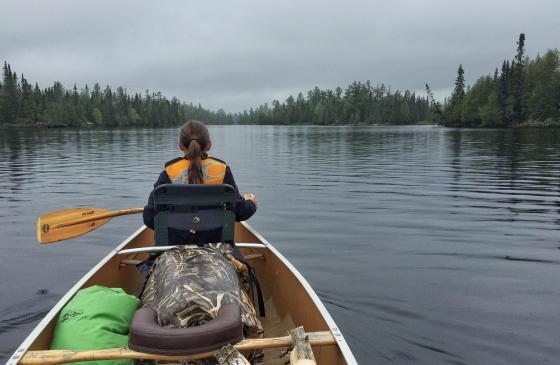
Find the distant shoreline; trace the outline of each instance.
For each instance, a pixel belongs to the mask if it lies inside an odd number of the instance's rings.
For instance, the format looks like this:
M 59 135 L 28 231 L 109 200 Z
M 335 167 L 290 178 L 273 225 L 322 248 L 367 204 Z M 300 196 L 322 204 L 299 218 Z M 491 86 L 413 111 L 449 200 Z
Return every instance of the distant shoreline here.
M 218 124 L 220 123 L 212 124 L 208 123 L 209 126 L 290 126 L 325 127 L 329 128 L 336 127 L 393 127 L 416 126 L 429 126 L 453 129 L 524 129 L 537 128 L 541 129 L 552 128 L 560 128 L 560 121 L 547 121 L 543 122 L 537 121 L 528 121 L 507 127 L 493 126 L 479 127 L 481 126 L 450 126 L 440 125 L 433 123 L 405 124 L 342 124 L 334 125 L 312 124 Z M 165 126 L 157 127 L 148 125 L 128 126 L 111 126 L 113 127 L 99 126 L 53 125 L 41 123 L 27 123 L 23 124 L 8 124 L 0 125 L 0 130 L 5 129 L 50 129 L 79 130 L 104 130 L 127 129 L 155 129 L 180 128 L 180 124 L 173 126 Z

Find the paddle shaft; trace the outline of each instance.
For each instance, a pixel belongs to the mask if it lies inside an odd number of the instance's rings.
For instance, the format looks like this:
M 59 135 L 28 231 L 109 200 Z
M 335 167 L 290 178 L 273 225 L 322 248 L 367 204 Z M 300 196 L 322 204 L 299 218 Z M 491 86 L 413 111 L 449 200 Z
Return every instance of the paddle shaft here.
M 58 228 L 70 226 L 79 224 L 98 220 L 102 219 L 111 218 L 118 216 L 127 215 L 137 214 L 143 212 L 144 208 L 130 208 L 132 209 L 127 209 L 112 211 L 109 212 L 82 218 L 67 222 L 56 224 L 51 228 Z
M 213 356 L 213 352 L 205 352 L 200 354 L 176 356 L 150 354 L 138 352 L 125 348 L 113 348 L 115 349 L 93 350 L 58 350 L 30 351 L 25 354 L 19 362 L 19 364 L 26 365 L 40 365 L 38 364 L 50 365 L 82 361 L 132 359 L 159 360 L 193 360 L 205 358 Z M 289 335 L 281 337 L 260 339 L 247 339 L 233 346 L 237 351 L 271 348 L 286 347 L 292 345 L 292 339 Z M 309 344 L 313 346 L 321 346 L 336 345 L 336 339 L 330 331 L 307 332 Z

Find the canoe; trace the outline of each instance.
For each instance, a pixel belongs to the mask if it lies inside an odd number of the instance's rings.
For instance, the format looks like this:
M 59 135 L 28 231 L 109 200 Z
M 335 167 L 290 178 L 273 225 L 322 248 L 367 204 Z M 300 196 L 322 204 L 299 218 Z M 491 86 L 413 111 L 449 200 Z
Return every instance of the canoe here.
M 326 365 L 358 364 L 355 359 L 341 332 L 315 292 L 293 265 L 264 238 L 245 222 L 236 223 L 235 241 L 254 268 L 262 287 L 265 301 L 266 315 L 262 320 L 266 338 L 286 336 L 289 330 L 302 325 L 306 332 L 325 332 L 333 339 L 329 344 L 311 344 L 317 364 Z M 138 295 L 145 279 L 137 270 L 135 265 L 156 250 L 166 249 L 154 246 L 154 236 L 153 231 L 143 226 L 114 249 L 73 286 L 40 322 L 9 359 L 6 365 L 29 364 L 35 355 L 44 355 L 40 351 L 48 350 L 51 342 L 53 331 L 59 312 L 78 290 L 94 285 L 123 288 L 129 294 Z M 265 349 L 265 364 L 283 364 L 288 360 L 278 358 L 279 349 Z

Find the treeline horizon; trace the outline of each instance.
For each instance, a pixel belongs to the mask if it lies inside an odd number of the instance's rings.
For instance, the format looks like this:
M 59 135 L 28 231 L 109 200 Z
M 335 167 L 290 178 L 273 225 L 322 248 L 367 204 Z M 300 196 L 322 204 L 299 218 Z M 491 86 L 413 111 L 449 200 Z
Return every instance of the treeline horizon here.
M 5 60 L 0 85 L 0 126 L 93 127 L 127 127 L 131 126 L 166 127 L 177 126 L 187 120 L 196 119 L 209 124 L 269 124 L 292 125 L 314 124 L 323 125 L 370 124 L 414 124 L 429 120 L 430 105 L 427 97 L 417 97 L 414 92 L 393 91 L 384 84 L 373 86 L 370 81 L 362 82 L 355 81 L 344 90 L 338 86 L 335 90 L 321 90 L 316 87 L 308 92 L 306 97 L 300 92 L 296 98 L 289 96 L 284 103 L 274 100 L 271 107 L 266 103 L 255 109 L 238 113 L 226 113 L 222 108 L 215 112 L 204 108 L 200 104 L 196 105 L 184 103 L 173 97 L 170 101 L 159 92 L 151 92 L 128 94 L 126 89 L 118 86 L 115 92 L 107 85 L 103 90 L 97 82 L 90 88 L 87 84 L 79 91 L 76 85 L 71 89 L 66 89 L 58 80 L 51 86 L 42 90 L 36 82 L 33 87 L 23 74 L 19 76 Z
M 114 91 L 107 85 L 103 90 L 97 82 L 90 90 L 87 84 L 79 91 L 76 85 L 71 89 L 67 89 L 58 81 L 41 90 L 36 82 L 33 87 L 23 75 L 18 76 L 5 60 L 0 81 L 0 126 L 93 127 L 175 127 L 191 119 L 196 119 L 208 124 L 297 125 L 397 125 L 429 123 L 452 127 L 477 127 L 560 126 L 560 52 L 556 49 L 550 49 L 542 56 L 538 55 L 533 61 L 525 55 L 525 35 L 521 32 L 517 45 L 517 53 L 512 60 L 504 60 L 500 71 L 496 68 L 493 75 L 486 75 L 479 78 L 472 87 L 466 86 L 463 66 L 459 65 L 454 89 L 450 97 L 441 102 L 435 100 L 428 84 L 426 88 L 427 96 L 419 96 L 409 90 L 393 91 L 383 84 L 373 85 L 371 81 L 354 81 L 345 89 L 338 87 L 333 90 L 314 88 L 305 94 L 301 92 L 295 97 L 291 95 L 282 102 L 277 100 L 237 113 L 227 113 L 222 109 L 212 111 L 201 106 L 182 102 L 174 96 L 170 101 L 159 92 L 149 92 L 128 94 L 126 89 L 119 87 Z
M 119 87 L 114 91 L 107 85 L 103 90 L 97 82 L 91 89 L 87 84 L 79 91 L 75 83 L 73 89 L 67 89 L 57 80 L 49 87 L 42 90 L 36 82 L 33 87 L 22 74 L 18 77 L 5 60 L 2 72 L 2 79 L 0 83 L 0 126 L 11 126 L 80 127 L 129 127 L 133 126 L 166 127 L 176 126 L 185 120 L 196 119 L 211 124 L 233 124 L 233 116 L 219 109 L 216 113 L 204 108 L 200 105 L 186 104 L 173 97 L 170 101 L 159 92 L 151 92 L 128 94 L 125 88 Z
M 369 80 L 365 82 L 354 81 L 344 91 L 340 86 L 333 90 L 322 90 L 317 87 L 307 92 L 306 97 L 300 92 L 296 98 L 289 96 L 283 104 L 277 100 L 273 100 L 271 108 L 267 103 L 239 114 L 238 119 L 241 124 L 265 124 L 298 125 L 306 124 L 321 125 L 389 125 L 416 124 L 420 122 L 426 122 L 430 116 L 430 105 L 427 97 L 420 97 L 408 90 L 402 92 L 398 90 L 394 92 L 383 84 L 374 86 Z
M 542 57 L 539 53 L 533 61 L 525 55 L 525 34 L 521 33 L 517 42 L 517 52 L 512 60 L 503 60 L 500 71 L 496 68 L 493 75 L 488 74 L 479 78 L 472 87 L 466 87 L 463 66 L 459 64 L 453 92 L 450 97 L 444 100 L 443 105 L 435 100 L 428 84 L 426 86 L 434 122 L 449 127 L 513 127 L 526 125 L 531 126 L 560 126 L 560 52 L 556 49 L 549 49 Z

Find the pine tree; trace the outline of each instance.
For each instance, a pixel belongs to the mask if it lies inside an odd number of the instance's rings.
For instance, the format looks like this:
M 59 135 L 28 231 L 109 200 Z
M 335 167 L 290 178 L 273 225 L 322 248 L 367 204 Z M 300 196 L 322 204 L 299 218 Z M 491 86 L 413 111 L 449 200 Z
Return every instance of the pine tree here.
M 501 110 L 503 116 L 505 114 L 507 94 L 507 83 L 508 85 L 507 78 L 507 70 L 506 61 L 504 60 L 502 64 L 501 71 L 498 82 L 498 103 Z
M 0 101 L 0 120 L 4 123 L 12 123 L 16 121 L 19 112 L 20 92 L 17 81 L 17 75 L 11 69 L 10 65 L 5 62 L 3 67 L 2 88 L 2 98 Z
M 506 59 L 502 66 L 502 73 L 500 77 L 500 84 L 498 92 L 498 100 L 503 117 L 502 124 L 505 126 L 510 126 L 513 120 L 513 93 L 512 89 L 513 81 L 512 83 L 513 77 L 512 67 L 510 67 L 510 63 Z
M 460 64 L 457 71 L 457 75 L 453 92 L 451 98 L 444 111 L 445 117 L 445 125 L 450 126 L 460 126 L 463 118 L 462 114 L 463 106 L 463 100 L 465 96 L 465 89 L 464 68 Z
M 439 102 L 435 100 L 433 93 L 430 88 L 428 84 L 425 85 L 425 86 L 431 113 L 432 113 L 433 116 L 441 119 L 443 116 L 443 114 L 441 110 L 441 106 Z
M 35 107 L 34 104 L 33 90 L 30 84 L 28 83 L 23 74 L 22 74 L 20 79 L 21 99 L 20 110 L 18 114 L 20 119 L 25 122 L 31 122 L 35 119 L 33 117 Z
M 34 104 L 35 108 L 33 112 L 33 120 L 36 122 L 41 122 L 42 115 L 45 108 L 44 98 L 44 94 L 43 93 L 40 89 L 38 84 L 36 81 L 33 93 Z
M 459 65 L 457 72 L 457 77 L 455 81 L 455 85 L 453 93 L 451 99 L 452 104 L 457 105 L 459 105 L 462 101 L 465 95 L 465 87 L 464 70 L 462 66 L 463 65 Z
M 525 38 L 525 34 L 521 32 L 517 45 L 517 53 L 514 62 L 512 63 L 513 79 L 512 92 L 513 90 L 513 111 L 512 120 L 515 122 L 521 122 L 524 118 L 524 109 L 522 104 L 525 79 L 525 63 L 524 56 Z

